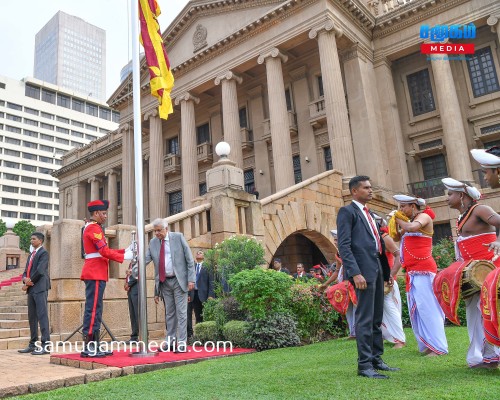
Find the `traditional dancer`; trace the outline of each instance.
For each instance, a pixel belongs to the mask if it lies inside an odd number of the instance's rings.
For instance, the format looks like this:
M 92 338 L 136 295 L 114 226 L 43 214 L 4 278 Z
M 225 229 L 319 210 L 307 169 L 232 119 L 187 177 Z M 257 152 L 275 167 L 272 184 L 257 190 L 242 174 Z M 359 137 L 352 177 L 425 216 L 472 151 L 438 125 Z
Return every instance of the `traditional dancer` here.
M 500 275 L 500 268 L 497 268 L 487 276 L 481 289 L 481 299 L 480 304 L 483 317 L 485 338 L 488 342 L 496 346 L 500 346 L 500 301 L 499 297 Z M 494 146 L 486 150 L 478 149 L 471 150 L 472 155 L 476 161 L 480 164 L 483 169 L 484 177 L 486 181 L 491 188 L 500 188 L 500 146 Z M 497 240 L 489 244 L 489 250 L 493 252 L 497 257 L 500 253 L 500 241 Z
M 382 325 L 382 334 L 384 339 L 394 344 L 393 348 L 398 349 L 405 346 L 406 338 L 403 328 L 402 321 L 402 305 L 400 291 L 397 283 L 396 276 L 393 276 L 393 286 L 384 296 L 384 307 Z M 388 227 L 384 226 L 379 230 L 381 230 L 386 249 L 386 254 L 391 270 L 395 265 L 400 267 L 400 252 L 397 246 L 391 237 L 388 235 Z
M 346 280 L 345 294 L 347 297 L 348 305 L 346 311 L 343 310 L 346 307 L 342 307 L 342 312 L 336 307 L 337 311 L 345 315 L 347 321 L 349 332 L 349 339 L 356 339 L 355 324 L 355 315 L 357 299 L 354 288 L 350 282 Z M 337 281 L 339 283 L 344 282 L 344 276 L 342 260 L 338 251 L 335 255 L 336 261 L 336 268 L 333 274 L 328 279 L 328 280 L 319 286 L 320 291 L 324 291 L 333 282 Z M 337 230 L 331 230 L 331 232 L 336 248 L 338 248 L 337 235 Z
M 496 229 L 500 228 L 500 216 L 490 207 L 477 202 L 482 195 L 476 188 L 451 178 L 445 178 L 441 180 L 448 191 L 447 201 L 450 208 L 456 209 L 461 213 L 457 220 L 457 230 L 458 236 L 456 244 L 456 260 L 492 260 L 496 266 L 500 268 L 500 259 L 488 248 L 489 244 L 497 241 Z M 467 357 L 467 362 L 470 368 L 497 368 L 500 360 L 500 348 L 492 345 L 486 341 L 483 326 L 483 319 L 481 315 L 480 298 L 480 291 L 470 297 L 464 299 L 466 306 L 467 327 L 470 341 Z
M 421 212 L 421 207 L 425 206 L 425 200 L 419 198 L 403 195 L 394 195 L 394 199 L 400 203 L 400 210 L 395 213 L 389 224 L 391 236 L 396 240 L 401 239 L 400 249 L 401 253 L 401 265 L 406 269 L 406 289 L 411 323 L 418 345 L 419 351 L 430 356 L 448 354 L 448 346 L 444 328 L 444 314 L 434 294 L 432 284 L 437 271 L 437 265 L 432 256 L 432 242 L 434 213 L 429 207 Z M 395 265 L 390 273 L 394 276 L 399 270 L 399 266 Z M 393 231 L 396 223 L 403 230 L 399 233 Z

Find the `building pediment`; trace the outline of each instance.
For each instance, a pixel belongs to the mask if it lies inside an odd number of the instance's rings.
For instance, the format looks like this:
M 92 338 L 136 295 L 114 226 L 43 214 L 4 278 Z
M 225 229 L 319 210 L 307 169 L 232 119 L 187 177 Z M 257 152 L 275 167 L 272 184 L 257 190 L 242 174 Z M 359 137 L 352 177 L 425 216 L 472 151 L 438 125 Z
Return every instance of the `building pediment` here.
M 286 0 L 246 0 L 229 1 L 191 1 L 180 15 L 163 34 L 172 67 L 174 68 L 199 53 L 234 34 L 251 23 L 257 21 L 273 9 L 282 5 Z
M 219 1 L 191 0 L 177 17 L 162 34 L 171 66 L 173 70 L 187 61 L 215 46 L 226 39 L 238 34 L 241 30 L 253 23 L 257 26 L 269 19 L 268 14 L 274 10 L 291 1 L 287 0 L 227 0 Z M 125 80 L 108 100 L 108 104 L 115 105 L 128 96 L 130 90 Z M 147 73 L 145 59 L 141 59 L 141 86 L 146 87 L 149 83 L 149 78 Z

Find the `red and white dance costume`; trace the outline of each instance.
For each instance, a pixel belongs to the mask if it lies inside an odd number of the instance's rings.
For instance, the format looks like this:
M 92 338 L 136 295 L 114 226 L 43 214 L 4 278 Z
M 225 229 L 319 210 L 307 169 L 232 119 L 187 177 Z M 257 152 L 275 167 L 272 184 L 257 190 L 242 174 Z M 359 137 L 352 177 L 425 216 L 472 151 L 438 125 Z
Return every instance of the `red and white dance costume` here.
M 356 337 L 355 314 L 357 307 L 352 301 L 349 301 L 349 303 L 345 316 L 348 324 L 349 332 L 349 338 L 354 338 Z M 338 283 L 343 282 L 344 278 L 343 273 L 343 264 L 340 268 L 338 276 Z M 355 292 L 353 291 L 354 296 L 355 296 Z
M 395 279 L 394 284 L 390 292 L 384 295 L 384 301 L 382 325 L 381 326 L 383 338 L 392 343 L 399 343 L 404 344 L 406 341 L 406 337 L 403 329 L 402 320 L 402 306 L 399 288 Z M 394 255 L 390 252 L 385 252 L 390 266 L 392 269 L 394 262 Z M 383 236 L 388 234 L 386 232 Z
M 445 317 L 433 291 L 433 281 L 437 271 L 437 265 L 432 256 L 432 238 L 419 232 L 406 232 L 401 239 L 401 263 L 406 272 L 406 288 L 411 324 L 420 352 L 430 351 L 439 355 L 448 354 L 448 346 L 444 328 Z
M 498 363 L 500 360 L 500 347 L 494 345 L 490 343 L 485 339 L 484 326 L 480 303 L 480 292 L 470 297 L 464 299 L 466 306 L 466 312 L 467 326 L 470 342 L 469 348 L 467 354 L 467 362 L 470 368 L 483 363 Z M 484 244 L 488 244 L 494 242 L 497 238 L 495 233 L 486 233 L 465 237 L 459 236 L 456 243 L 456 256 L 458 260 L 492 260 L 493 254 Z M 500 258 L 494 262 L 496 268 L 500 268 Z

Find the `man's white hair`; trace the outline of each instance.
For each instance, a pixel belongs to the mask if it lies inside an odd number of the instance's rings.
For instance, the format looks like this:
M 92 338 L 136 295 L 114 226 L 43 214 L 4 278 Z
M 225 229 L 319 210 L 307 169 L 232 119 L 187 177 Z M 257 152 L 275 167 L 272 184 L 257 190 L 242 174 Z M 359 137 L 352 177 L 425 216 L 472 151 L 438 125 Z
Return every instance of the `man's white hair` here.
M 167 223 L 166 219 L 158 218 L 152 221 L 152 223 L 153 227 L 160 226 L 163 228 L 168 228 L 168 221 Z

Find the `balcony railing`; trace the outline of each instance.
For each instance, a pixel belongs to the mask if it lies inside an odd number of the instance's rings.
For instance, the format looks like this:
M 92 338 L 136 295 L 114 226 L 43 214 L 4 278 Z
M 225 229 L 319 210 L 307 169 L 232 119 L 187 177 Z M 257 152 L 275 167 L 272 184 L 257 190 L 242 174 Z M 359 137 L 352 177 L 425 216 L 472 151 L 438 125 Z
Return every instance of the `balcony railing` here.
M 326 119 L 325 103 L 324 98 L 319 98 L 309 103 L 309 112 L 310 116 L 309 118 L 311 126 L 315 127 L 320 127 L 323 121 L 327 120 Z
M 245 150 L 251 150 L 254 146 L 253 132 L 252 130 L 247 128 L 248 127 L 241 127 L 240 130 L 241 137 L 242 143 L 242 149 Z
M 213 162 L 213 158 L 212 147 L 211 143 L 206 142 L 197 146 L 197 156 L 198 162 L 205 163 L 211 163 Z
M 164 160 L 164 173 L 167 174 L 172 174 L 179 173 L 181 170 L 181 162 L 180 157 L 179 155 L 170 153 L 170 154 L 165 155 Z
M 415 196 L 426 199 L 436 197 L 443 196 L 445 193 L 445 188 L 441 181 L 441 178 L 437 178 L 408 184 L 408 188 L 409 192 Z

